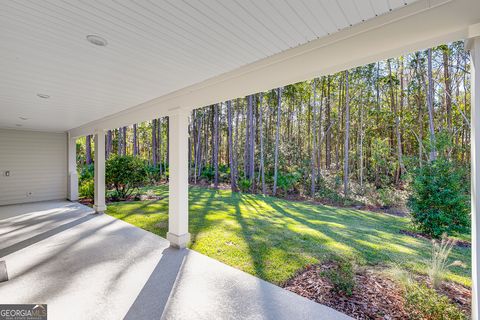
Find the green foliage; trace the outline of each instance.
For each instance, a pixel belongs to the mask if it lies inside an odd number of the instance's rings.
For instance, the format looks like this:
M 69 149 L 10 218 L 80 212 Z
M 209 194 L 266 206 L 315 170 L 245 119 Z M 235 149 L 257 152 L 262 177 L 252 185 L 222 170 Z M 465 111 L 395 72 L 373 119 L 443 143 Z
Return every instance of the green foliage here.
M 208 165 L 202 169 L 201 177 L 206 180 L 209 181 L 213 181 L 214 175 L 214 169 L 212 166 Z
M 81 168 L 79 178 L 79 195 L 84 198 L 93 199 L 94 197 L 94 164 L 89 164 L 91 165 L 85 165 Z
M 414 224 L 421 231 L 435 238 L 439 237 L 444 233 L 451 234 L 457 232 L 467 232 L 470 222 L 470 211 L 468 191 L 468 180 L 462 169 L 454 165 L 454 163 L 443 158 L 438 158 L 437 160 L 427 163 L 415 170 L 412 185 L 412 193 L 407 204 L 411 210 L 412 219 Z
M 427 287 L 427 286 L 415 283 L 411 283 L 406 286 L 405 293 L 405 308 L 407 312 L 412 320 L 428 319 L 435 320 L 462 320 L 467 318 L 456 306 L 451 303 L 447 297 L 440 295 L 433 289 Z
M 322 276 L 323 276 L 329 279 L 333 286 L 333 289 L 337 292 L 342 293 L 348 296 L 351 296 L 355 287 L 355 267 L 351 260 L 342 257 L 336 259 L 334 268 L 326 271 L 322 272 Z
M 107 193 L 107 194 L 111 201 L 119 201 L 123 199 L 124 199 L 124 197 L 121 191 L 115 190 L 113 190 Z
M 94 180 L 92 179 L 84 179 L 80 184 L 79 191 L 79 195 L 84 198 L 93 199 L 94 197 Z
M 318 190 L 316 194 L 317 197 L 324 199 L 336 204 L 337 203 L 342 203 L 344 199 L 342 195 L 334 189 L 330 188 L 322 180 L 319 184 Z
M 114 187 L 116 191 L 115 198 L 121 199 L 125 199 L 129 197 L 133 191 L 147 181 L 147 170 L 143 161 L 137 157 L 127 156 L 114 156 L 106 162 L 106 184 Z
M 82 182 L 86 180 L 93 180 L 94 178 L 94 165 L 93 163 L 89 165 L 84 165 L 80 171 L 79 180 L 81 182 Z
M 161 174 L 159 166 L 147 165 L 145 168 L 147 175 L 147 180 L 151 183 L 157 183 L 161 181 L 163 175 Z
M 277 180 L 277 184 L 278 188 L 282 190 L 284 194 L 288 194 L 288 193 L 297 189 L 300 182 L 301 177 L 302 179 L 302 174 L 297 171 L 293 171 L 295 172 L 290 172 L 285 174 L 281 173 L 279 173 Z
M 250 189 L 252 186 L 252 181 L 248 179 L 240 179 L 238 182 L 238 186 L 241 192 L 245 193 L 250 191 Z

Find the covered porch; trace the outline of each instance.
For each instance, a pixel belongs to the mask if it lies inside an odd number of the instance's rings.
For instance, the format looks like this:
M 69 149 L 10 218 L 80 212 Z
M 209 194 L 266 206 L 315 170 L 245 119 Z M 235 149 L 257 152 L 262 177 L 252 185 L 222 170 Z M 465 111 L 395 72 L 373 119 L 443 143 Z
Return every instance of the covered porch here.
M 47 201 L 47 202 L 13 205 L 0 207 L 0 231 L 2 238 L 0 249 L 0 259 L 7 261 L 10 280 L 0 284 L 1 302 L 6 304 L 47 303 L 50 319 L 220 319 L 312 319 L 321 315 L 321 319 L 348 319 L 350 318 L 332 309 L 311 301 L 191 250 L 178 250 L 170 247 L 169 241 L 107 215 L 98 215 L 89 207 L 66 201 Z
M 95 193 L 93 210 L 67 202 L 17 204 L 0 207 L 0 227 L 2 231 L 1 259 L 7 261 L 10 280 L 0 287 L 1 303 L 47 302 L 54 318 L 67 314 L 76 306 L 81 318 L 143 318 L 159 317 L 180 319 L 201 318 L 313 318 L 336 319 L 344 317 L 335 311 L 309 301 L 187 249 L 190 238 L 188 227 L 188 127 L 190 112 L 195 108 L 362 65 L 411 51 L 435 46 L 451 41 L 464 40 L 472 55 L 471 123 L 472 133 L 472 187 L 473 319 L 478 319 L 480 307 L 478 293 L 478 243 L 480 200 L 478 196 L 480 156 L 479 151 L 480 96 L 478 82 L 480 78 L 480 4 L 475 0 L 418 0 L 414 1 L 390 1 L 395 5 L 369 1 L 361 4 L 373 8 L 364 11 L 352 2 L 345 8 L 333 3 L 324 7 L 322 20 L 331 19 L 330 26 L 323 26 L 317 21 L 309 24 L 296 13 L 297 18 L 287 21 L 296 31 L 291 34 L 271 31 L 278 25 L 273 19 L 263 23 L 253 16 L 255 12 L 268 12 L 270 5 L 238 9 L 240 17 L 232 17 L 233 2 L 229 2 L 220 15 L 214 10 L 168 6 L 177 21 L 199 21 L 193 41 L 186 30 L 188 23 L 178 27 L 168 22 L 169 34 L 156 38 L 148 33 L 149 27 L 161 31 L 155 20 L 169 21 L 161 8 L 131 8 L 128 4 L 105 13 L 103 6 L 93 7 L 96 15 L 83 25 L 82 18 L 91 16 L 85 8 L 70 6 L 9 5 L 4 27 L 12 32 L 1 36 L 19 45 L 5 54 L 5 100 L 2 104 L 6 115 L 1 128 L 62 133 L 65 137 L 59 156 L 65 168 L 60 178 L 62 193 L 35 200 L 66 198 L 73 202 L 78 201 L 78 184 L 76 138 L 93 134 L 95 147 Z M 105 190 L 105 134 L 107 130 L 160 117 L 169 116 L 169 229 L 166 240 L 100 213 L 106 211 Z M 17 173 L 1 166 L 0 193 L 7 191 Z M 61 30 L 69 30 L 77 38 L 94 37 L 99 29 L 106 38 L 86 38 L 92 43 L 77 44 Z M 219 43 L 236 54 L 210 57 L 208 52 L 218 50 Z M 221 15 L 236 22 L 229 28 L 211 22 Z M 30 39 L 36 31 L 57 48 L 52 50 L 39 41 Z M 27 202 L 21 189 L 22 198 L 9 198 L 0 204 Z M 189 45 L 175 45 L 181 40 L 200 47 L 197 58 Z M 25 98 L 25 91 L 46 101 L 39 112 L 37 97 Z M 131 19 L 138 19 L 138 31 L 125 27 Z M 42 54 L 31 56 L 30 40 Z M 322 7 L 305 5 L 304 15 Z M 246 31 L 241 19 L 247 19 L 252 26 Z M 289 12 L 288 0 L 278 16 Z M 32 18 L 21 28 L 17 24 L 27 18 Z M 241 45 L 234 45 L 232 39 L 240 39 Z M 35 30 L 35 23 L 41 24 L 43 29 Z M 205 35 L 213 42 L 201 42 Z M 254 29 L 263 25 L 262 33 Z M 51 51 L 59 63 L 50 57 Z M 64 71 L 73 65 L 71 73 Z M 50 22 L 40 21 L 47 16 Z

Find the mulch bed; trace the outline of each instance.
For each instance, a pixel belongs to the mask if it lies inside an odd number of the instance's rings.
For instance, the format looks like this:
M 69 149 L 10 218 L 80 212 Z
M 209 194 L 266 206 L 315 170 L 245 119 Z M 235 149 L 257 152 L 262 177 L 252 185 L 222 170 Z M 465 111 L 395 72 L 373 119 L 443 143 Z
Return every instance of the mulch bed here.
M 356 273 L 356 285 L 351 296 L 347 296 L 336 292 L 329 280 L 321 276 L 322 272 L 334 267 L 333 263 L 326 263 L 321 265 L 315 265 L 309 266 L 286 283 L 284 288 L 316 302 L 326 305 L 357 319 L 404 319 L 408 318 L 403 306 L 404 306 L 403 294 L 400 288 L 393 281 L 388 279 L 378 272 L 371 270 L 363 270 Z
M 81 198 L 77 201 L 80 203 L 87 206 L 92 207 L 93 205 L 93 199 L 83 198 Z
M 355 275 L 356 284 L 351 296 L 336 292 L 328 279 L 322 276 L 322 273 L 335 267 L 335 263 L 329 262 L 319 265 L 310 265 L 287 282 L 283 287 L 288 290 L 346 314 L 356 319 L 371 319 L 378 320 L 409 319 L 404 307 L 405 303 L 401 287 L 378 269 L 362 269 L 357 271 Z M 470 289 L 459 284 L 451 282 L 443 282 L 437 292 L 448 297 L 451 301 L 467 315 L 471 315 L 471 294 Z M 428 284 L 428 278 L 424 276 L 416 276 L 415 280 Z
M 438 291 L 442 294 L 450 298 L 450 300 L 456 304 L 458 308 L 462 310 L 466 315 L 471 315 L 471 289 L 463 286 L 459 284 L 451 282 L 444 282 Z
M 471 289 L 462 285 L 457 283 L 444 281 L 441 284 L 440 288 L 437 289 L 437 292 L 442 295 L 447 296 L 450 300 L 454 304 L 467 315 L 471 315 Z M 418 275 L 414 277 L 416 281 L 427 284 L 427 286 L 431 287 L 430 281 L 427 276 L 423 275 Z
M 411 231 L 407 230 L 400 230 L 399 233 L 401 234 L 410 236 L 415 238 L 419 238 L 423 239 L 432 240 L 432 238 L 428 235 L 421 233 Z M 460 247 L 469 248 L 471 247 L 471 243 L 467 241 L 463 240 L 455 239 L 455 246 Z

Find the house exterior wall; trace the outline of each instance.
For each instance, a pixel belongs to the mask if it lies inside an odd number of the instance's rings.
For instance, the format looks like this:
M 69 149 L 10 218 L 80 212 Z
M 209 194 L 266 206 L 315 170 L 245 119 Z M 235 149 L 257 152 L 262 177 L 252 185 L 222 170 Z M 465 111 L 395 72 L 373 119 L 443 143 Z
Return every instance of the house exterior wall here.
M 0 205 L 59 199 L 66 199 L 67 183 L 67 133 L 47 133 L 41 132 L 0 129 Z

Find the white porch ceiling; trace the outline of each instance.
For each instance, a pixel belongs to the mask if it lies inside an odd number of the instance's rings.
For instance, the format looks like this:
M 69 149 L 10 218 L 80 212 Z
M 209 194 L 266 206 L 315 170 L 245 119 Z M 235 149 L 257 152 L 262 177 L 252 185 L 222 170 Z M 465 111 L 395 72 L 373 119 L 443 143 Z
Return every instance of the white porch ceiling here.
M 413 0 L 163 0 L 113 0 L 109 1 L 79 0 L 47 0 L 41 1 L 14 0 L 3 1 L 0 16 L 0 127 L 50 131 L 64 131 L 116 113 L 189 86 L 242 67 L 306 43 L 329 35 L 410 4 Z M 100 35 L 109 41 L 107 47 L 97 47 L 87 41 L 86 36 L 91 34 Z M 50 99 L 40 99 L 37 94 L 48 94 Z

